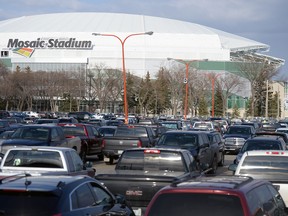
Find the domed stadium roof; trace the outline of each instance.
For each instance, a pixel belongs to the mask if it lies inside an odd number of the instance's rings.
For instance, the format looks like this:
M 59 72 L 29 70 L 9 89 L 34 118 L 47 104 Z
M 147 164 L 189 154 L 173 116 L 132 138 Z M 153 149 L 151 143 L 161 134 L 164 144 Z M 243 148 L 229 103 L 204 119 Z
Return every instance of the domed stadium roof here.
M 215 46 L 230 50 L 231 52 L 236 51 L 259 50 L 269 50 L 269 46 L 265 44 L 215 29 L 201 25 L 177 20 L 150 16 L 115 13 L 103 13 L 85 12 L 81 13 L 61 13 L 26 16 L 5 20 L 0 22 L 0 32 L 2 33 L 49 32 L 100 32 L 115 32 L 119 33 L 124 32 L 141 32 L 152 31 L 156 34 L 165 34 L 180 35 L 216 36 L 219 40 L 212 40 Z

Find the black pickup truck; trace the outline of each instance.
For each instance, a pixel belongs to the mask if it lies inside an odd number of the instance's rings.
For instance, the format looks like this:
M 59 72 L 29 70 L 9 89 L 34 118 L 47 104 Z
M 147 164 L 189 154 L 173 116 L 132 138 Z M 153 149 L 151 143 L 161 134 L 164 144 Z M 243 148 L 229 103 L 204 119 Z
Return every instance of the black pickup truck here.
M 118 126 L 113 136 L 106 137 L 108 136 L 103 137 L 102 144 L 102 151 L 104 155 L 104 161 L 110 164 L 113 164 L 114 160 L 117 160 L 124 150 L 131 148 L 142 147 L 154 147 L 157 139 L 157 136 L 155 132 L 152 127 L 148 126 L 140 125 L 121 125 L 123 126 Z
M 178 149 L 145 148 L 135 148 L 126 150 L 123 152 L 115 168 L 115 174 L 96 174 L 95 178 L 103 183 L 112 193 L 125 195 L 127 203 L 132 207 L 136 216 L 143 215 L 148 204 L 156 192 L 165 186 L 177 181 L 181 181 L 192 178 L 195 176 L 199 175 L 194 159 L 188 150 Z

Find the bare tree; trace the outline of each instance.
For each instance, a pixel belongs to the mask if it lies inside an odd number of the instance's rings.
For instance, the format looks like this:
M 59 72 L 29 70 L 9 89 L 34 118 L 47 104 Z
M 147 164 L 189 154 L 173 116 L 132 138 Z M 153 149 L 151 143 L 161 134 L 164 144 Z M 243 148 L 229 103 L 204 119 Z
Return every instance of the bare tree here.
M 250 55 L 245 58 L 243 62 L 239 62 L 237 63 L 237 67 L 239 70 L 239 75 L 245 78 L 250 82 L 251 90 L 251 116 L 254 117 L 255 101 L 255 89 L 258 84 L 264 80 L 268 80 L 279 73 L 279 65 L 269 61 L 267 58 L 259 58 L 258 56 Z

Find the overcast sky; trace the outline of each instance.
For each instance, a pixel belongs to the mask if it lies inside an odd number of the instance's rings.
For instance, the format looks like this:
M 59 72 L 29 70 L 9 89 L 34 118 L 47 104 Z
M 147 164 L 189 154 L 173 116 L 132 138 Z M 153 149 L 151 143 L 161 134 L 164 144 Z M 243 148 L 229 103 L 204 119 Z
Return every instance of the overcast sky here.
M 0 0 L 0 20 L 24 16 L 49 13 L 72 12 L 112 12 L 145 15 L 174 19 L 200 24 L 234 34 L 266 44 L 270 46 L 270 51 L 264 54 L 279 58 L 286 60 L 286 64 L 281 70 L 281 74 L 288 74 L 288 11 L 288 0 L 194 0 L 61 0 Z

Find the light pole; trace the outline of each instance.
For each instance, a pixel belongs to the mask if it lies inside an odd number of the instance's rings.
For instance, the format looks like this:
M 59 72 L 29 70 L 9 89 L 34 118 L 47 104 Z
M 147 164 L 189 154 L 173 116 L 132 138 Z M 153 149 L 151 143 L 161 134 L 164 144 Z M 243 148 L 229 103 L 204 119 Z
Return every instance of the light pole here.
M 123 41 L 119 36 L 118 36 L 114 34 L 108 34 L 96 33 L 92 33 L 92 35 L 97 36 L 108 36 L 117 38 L 120 41 L 122 50 L 122 69 L 123 83 L 123 87 L 124 95 L 123 93 L 124 101 L 124 110 L 125 120 L 125 124 L 128 124 L 128 103 L 127 99 L 126 76 L 125 61 L 125 57 L 124 46 L 126 41 L 129 37 L 141 35 L 151 35 L 154 33 L 151 31 L 148 32 L 138 33 L 131 34 L 125 37 Z
M 180 63 L 185 64 L 186 71 L 185 76 L 184 82 L 185 86 L 185 95 L 184 112 L 184 120 L 187 120 L 187 116 L 188 102 L 188 74 L 190 65 L 192 62 L 201 61 L 208 61 L 208 59 L 196 60 L 186 60 L 170 58 L 167 58 L 167 60 L 173 60 Z
M 91 82 L 93 77 L 94 77 L 92 73 L 90 73 L 88 74 L 89 80 L 89 87 L 88 102 L 88 111 L 91 112 L 91 94 L 92 86 L 92 82 Z
M 215 81 L 218 77 L 222 75 L 223 74 L 215 74 L 217 75 L 213 74 L 214 75 L 209 74 L 205 74 L 210 80 L 211 81 L 212 89 L 212 96 L 211 94 L 212 102 L 212 108 L 211 106 L 212 110 L 212 114 L 211 112 L 212 117 L 214 117 L 215 101 L 214 95 L 215 87 Z

